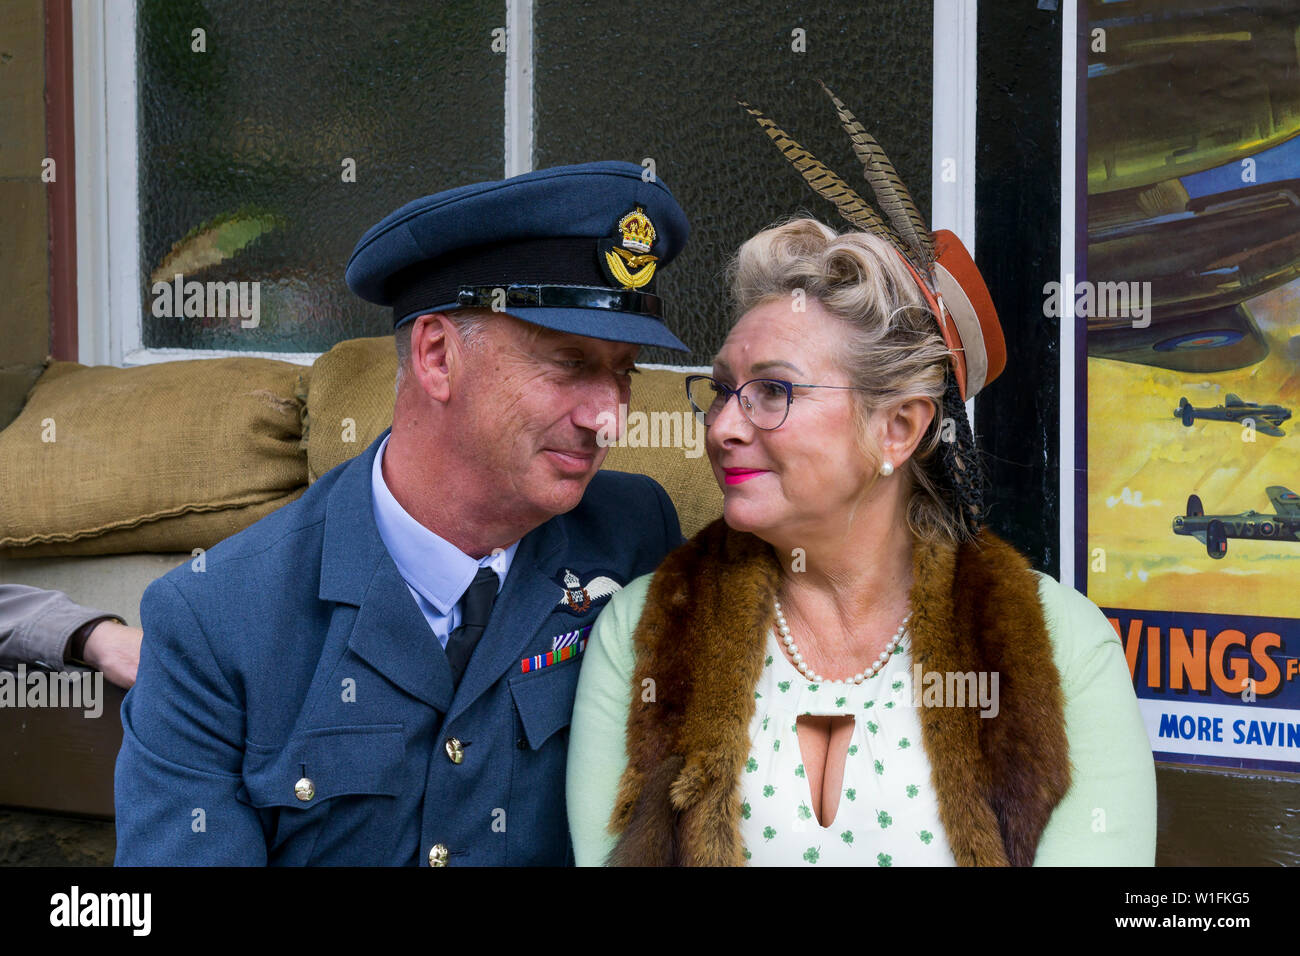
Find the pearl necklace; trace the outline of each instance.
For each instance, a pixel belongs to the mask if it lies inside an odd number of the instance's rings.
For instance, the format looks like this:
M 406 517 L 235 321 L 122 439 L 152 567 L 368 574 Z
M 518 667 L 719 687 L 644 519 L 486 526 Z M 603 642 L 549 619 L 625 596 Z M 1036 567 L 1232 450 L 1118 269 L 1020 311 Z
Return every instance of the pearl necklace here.
M 774 600 L 777 625 L 780 637 L 797 669 L 814 683 L 844 684 L 850 683 L 859 684 L 875 676 L 901 645 L 903 636 L 911 616 L 911 611 L 904 617 L 897 631 L 869 669 L 842 680 L 827 681 L 824 677 L 812 671 L 803 658 L 790 634 L 788 624 L 782 612 L 779 600 Z

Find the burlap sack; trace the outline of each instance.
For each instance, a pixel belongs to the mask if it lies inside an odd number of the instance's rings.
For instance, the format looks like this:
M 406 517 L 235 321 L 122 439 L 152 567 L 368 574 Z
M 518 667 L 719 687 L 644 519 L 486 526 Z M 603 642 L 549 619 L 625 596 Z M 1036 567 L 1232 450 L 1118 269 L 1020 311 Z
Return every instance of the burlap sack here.
M 306 484 L 306 459 L 301 447 L 301 410 L 296 394 L 302 369 L 292 364 L 253 357 L 173 362 L 126 369 L 53 362 L 34 387 L 20 416 L 0 433 L 0 549 L 9 557 L 188 551 L 209 547 L 300 495 Z
M 330 470 L 360 454 L 391 424 L 395 402 L 396 353 L 393 336 L 345 340 L 318 358 L 312 367 L 304 423 L 309 481 L 313 482 Z
M 703 430 L 693 422 L 683 387 L 684 373 L 663 370 L 645 370 L 634 377 L 625 445 L 610 447 L 603 468 L 645 474 L 662 484 L 677 507 L 683 531 L 688 537 L 721 514 L 722 496 L 703 451 Z M 320 357 L 312 368 L 307 407 L 307 443 L 309 478 L 313 480 L 365 450 L 391 423 L 395 396 L 396 353 L 391 336 L 345 340 Z

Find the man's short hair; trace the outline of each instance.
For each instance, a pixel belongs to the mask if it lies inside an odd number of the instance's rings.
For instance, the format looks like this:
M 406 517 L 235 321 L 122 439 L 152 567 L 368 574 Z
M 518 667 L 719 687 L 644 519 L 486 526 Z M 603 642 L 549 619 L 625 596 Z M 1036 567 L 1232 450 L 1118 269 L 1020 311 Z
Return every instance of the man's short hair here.
M 469 349 L 476 348 L 486 322 L 490 318 L 490 314 L 478 309 L 467 309 L 446 313 L 456 328 L 462 340 Z M 397 359 L 396 387 L 400 388 L 405 368 L 409 365 L 411 354 L 410 338 L 411 334 L 411 323 L 405 323 L 396 329 L 394 334 Z

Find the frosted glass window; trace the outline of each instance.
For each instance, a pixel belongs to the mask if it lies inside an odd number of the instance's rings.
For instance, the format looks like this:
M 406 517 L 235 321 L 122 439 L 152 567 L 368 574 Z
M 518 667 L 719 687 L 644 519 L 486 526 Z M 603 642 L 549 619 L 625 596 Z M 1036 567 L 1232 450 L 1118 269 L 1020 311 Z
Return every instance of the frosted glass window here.
M 492 51 L 493 30 L 505 24 L 505 2 L 404 0 L 352 4 L 322 0 L 140 0 L 137 16 L 140 244 L 144 346 L 267 351 L 323 351 L 342 339 L 391 331 L 389 312 L 354 297 L 342 279 L 347 258 L 360 235 L 383 215 L 412 198 L 475 181 L 500 178 L 503 171 L 504 54 Z M 239 316 L 157 317 L 153 287 L 179 273 L 188 281 L 258 283 L 258 326 Z
M 669 300 L 671 326 L 692 349 L 691 364 L 708 364 L 730 325 L 721 270 L 742 241 L 775 220 L 803 210 L 840 229 L 845 226 L 832 205 L 813 194 L 734 98 L 748 99 L 859 190 L 871 195 L 818 78 L 830 86 L 880 141 L 925 212 L 930 213 L 933 11 L 931 2 L 775 2 L 739 5 L 721 0 L 660 0 L 651 4 L 610 4 L 601 0 L 537 0 L 534 4 L 536 151 L 537 166 L 608 158 L 637 162 L 650 157 L 690 217 L 693 232 L 683 257 L 664 273 L 658 288 Z M 681 353 L 645 349 L 642 360 L 681 363 Z

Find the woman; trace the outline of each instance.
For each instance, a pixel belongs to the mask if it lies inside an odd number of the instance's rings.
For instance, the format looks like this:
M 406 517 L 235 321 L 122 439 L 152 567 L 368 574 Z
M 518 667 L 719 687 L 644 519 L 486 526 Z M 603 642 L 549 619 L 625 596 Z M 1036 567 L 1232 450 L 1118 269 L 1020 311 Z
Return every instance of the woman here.
M 898 253 L 899 232 L 847 234 L 803 218 L 763 232 L 744 243 L 733 266 L 733 293 L 740 315 L 708 376 L 689 382 L 691 402 L 705 418 L 708 455 L 724 495 L 724 517 L 613 598 L 597 622 L 583 665 L 570 736 L 567 809 L 578 864 L 950 865 L 1151 864 L 1155 856 L 1155 785 L 1151 753 L 1117 635 L 1093 603 L 1043 574 L 980 525 L 979 482 L 961 401 L 998 372 L 996 316 L 982 306 L 972 263 L 949 242 L 936 263 Z M 958 278 L 936 297 L 934 275 Z

